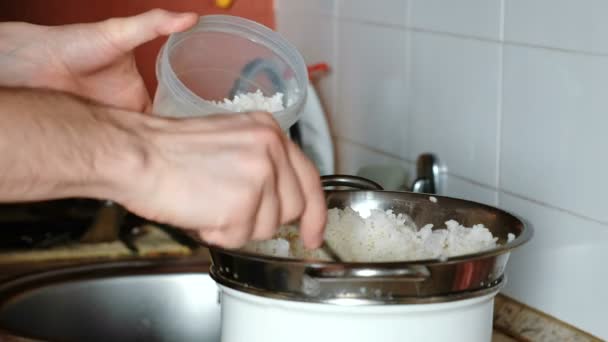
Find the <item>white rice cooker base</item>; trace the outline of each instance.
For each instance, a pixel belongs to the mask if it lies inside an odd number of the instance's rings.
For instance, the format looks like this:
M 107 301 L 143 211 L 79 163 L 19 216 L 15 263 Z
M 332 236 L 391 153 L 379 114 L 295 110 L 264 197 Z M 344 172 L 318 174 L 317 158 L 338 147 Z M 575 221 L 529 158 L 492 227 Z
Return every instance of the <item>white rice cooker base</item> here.
M 366 342 L 370 341 L 387 342 L 419 341 L 432 342 L 458 341 L 469 342 L 491 342 L 494 299 L 499 290 L 480 297 L 443 303 L 423 304 L 349 306 L 289 301 L 267 298 L 238 291 L 219 285 L 221 289 L 221 326 L 223 342 L 287 342 L 316 342 L 331 341 Z

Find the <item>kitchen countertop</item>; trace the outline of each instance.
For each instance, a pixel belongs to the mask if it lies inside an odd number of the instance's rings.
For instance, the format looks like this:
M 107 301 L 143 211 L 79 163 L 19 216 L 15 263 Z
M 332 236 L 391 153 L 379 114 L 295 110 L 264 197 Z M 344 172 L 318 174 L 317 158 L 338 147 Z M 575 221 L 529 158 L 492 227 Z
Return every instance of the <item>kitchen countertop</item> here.
M 519 302 L 505 295 L 500 294 L 495 298 L 494 313 L 494 328 L 500 333 L 495 336 L 496 341 L 509 341 L 509 336 L 521 341 L 549 342 L 558 341 L 585 342 L 598 342 L 602 340 L 554 317 Z
M 495 330 L 492 337 L 492 342 L 517 342 L 518 340 L 507 335 L 499 331 Z

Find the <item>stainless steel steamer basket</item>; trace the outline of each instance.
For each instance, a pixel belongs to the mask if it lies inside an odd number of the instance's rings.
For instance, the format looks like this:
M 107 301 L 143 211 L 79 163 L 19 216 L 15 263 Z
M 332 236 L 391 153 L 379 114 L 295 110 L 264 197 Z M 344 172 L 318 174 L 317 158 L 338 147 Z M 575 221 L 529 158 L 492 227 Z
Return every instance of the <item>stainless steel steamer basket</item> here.
M 464 225 L 484 224 L 499 240 L 500 246 L 488 251 L 440 260 L 435 259 L 406 262 L 354 263 L 324 262 L 273 257 L 209 246 L 212 262 L 210 273 L 215 281 L 230 288 L 265 297 L 297 301 L 349 305 L 426 303 L 451 301 L 480 296 L 494 291 L 503 284 L 504 272 L 511 251 L 528 241 L 532 236 L 532 228 L 516 217 L 500 209 L 466 200 L 408 192 L 385 191 L 375 183 L 362 178 L 350 176 L 326 176 L 322 178 L 324 186 L 355 187 L 360 190 L 325 190 L 328 208 L 381 209 L 409 215 L 419 227 L 429 223 L 437 227 L 444 227 L 444 222 L 453 219 Z M 509 232 L 517 236 L 513 241 L 506 243 Z

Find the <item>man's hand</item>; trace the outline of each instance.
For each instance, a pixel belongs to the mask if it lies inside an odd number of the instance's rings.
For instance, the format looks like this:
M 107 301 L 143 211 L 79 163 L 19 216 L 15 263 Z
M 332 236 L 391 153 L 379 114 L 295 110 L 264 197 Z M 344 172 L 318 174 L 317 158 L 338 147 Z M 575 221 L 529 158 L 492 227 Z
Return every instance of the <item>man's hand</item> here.
M 146 162 L 142 170 L 121 181 L 120 192 L 112 197 L 131 211 L 149 219 L 197 231 L 200 237 L 207 242 L 231 248 L 239 247 L 251 240 L 264 240 L 272 237 L 280 225 L 298 220 L 303 241 L 307 247 L 318 247 L 322 241 L 327 212 L 319 175 L 314 165 L 282 131 L 269 113 L 250 113 L 175 120 L 151 118 L 146 126 L 136 130 L 143 140 Z
M 21 23 L 0 23 L 0 86 L 46 88 L 64 91 L 91 99 L 107 105 L 139 112 L 151 110 L 151 102 L 142 78 L 137 69 L 132 52 L 135 47 L 158 37 L 189 29 L 196 23 L 198 16 L 193 13 L 176 14 L 162 10 L 154 10 L 132 17 L 111 19 L 101 22 L 50 27 Z
M 259 240 L 271 238 L 280 224 L 299 220 L 302 239 L 307 247 L 315 248 L 321 245 L 327 212 L 319 175 L 314 165 L 281 130 L 270 114 L 264 113 L 239 114 L 179 119 L 153 116 L 101 106 L 61 93 L 28 89 L 0 89 L 0 202 L 32 201 L 72 197 L 107 199 L 121 204 L 131 211 L 145 218 L 195 231 L 206 242 L 229 248 L 239 247 L 252 239 Z

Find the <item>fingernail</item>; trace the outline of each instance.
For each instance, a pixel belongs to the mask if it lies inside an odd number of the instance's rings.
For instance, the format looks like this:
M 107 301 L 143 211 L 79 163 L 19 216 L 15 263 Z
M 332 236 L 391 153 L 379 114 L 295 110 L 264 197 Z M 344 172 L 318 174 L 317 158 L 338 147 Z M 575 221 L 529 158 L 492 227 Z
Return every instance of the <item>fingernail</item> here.
M 168 13 L 175 19 L 182 19 L 186 17 L 192 16 L 195 13 L 191 12 L 174 12 L 172 11 Z

